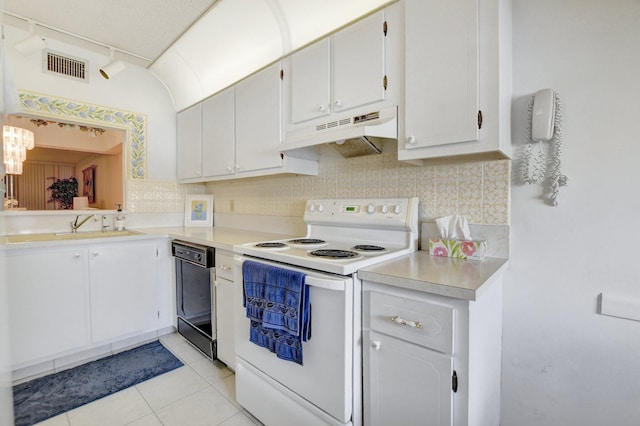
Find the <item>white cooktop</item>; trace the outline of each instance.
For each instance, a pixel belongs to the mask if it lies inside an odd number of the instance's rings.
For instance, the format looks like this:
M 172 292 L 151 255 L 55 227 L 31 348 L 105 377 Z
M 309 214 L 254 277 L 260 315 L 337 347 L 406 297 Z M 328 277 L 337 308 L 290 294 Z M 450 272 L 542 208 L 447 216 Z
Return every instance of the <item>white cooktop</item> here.
M 257 245 L 266 241 L 248 243 L 234 246 L 234 251 L 251 256 L 316 270 L 343 275 L 349 275 L 364 267 L 369 266 L 413 252 L 417 249 L 418 231 L 418 198 L 342 199 L 308 200 L 303 218 L 307 226 L 307 235 L 298 238 L 319 239 L 326 242 L 321 244 L 302 245 L 298 243 L 290 243 L 291 239 L 271 241 L 267 243 L 283 243 L 284 247 L 258 247 Z M 342 259 L 315 257 L 310 254 L 317 250 L 343 250 L 358 253 L 353 257 Z M 369 245 L 385 248 L 372 252 L 363 252 L 353 248 L 358 245 Z

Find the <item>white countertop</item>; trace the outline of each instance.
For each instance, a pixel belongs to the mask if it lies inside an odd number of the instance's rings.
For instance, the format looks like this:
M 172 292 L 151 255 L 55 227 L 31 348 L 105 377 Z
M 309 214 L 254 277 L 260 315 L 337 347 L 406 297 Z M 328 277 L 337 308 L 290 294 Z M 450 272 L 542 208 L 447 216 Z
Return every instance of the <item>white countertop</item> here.
M 131 229 L 138 235 L 125 235 L 119 236 L 112 232 L 113 236 L 93 238 L 65 239 L 38 240 L 19 242 L 10 242 L 8 236 L 0 236 L 0 246 L 10 249 L 30 248 L 72 244 L 93 244 L 101 242 L 124 240 L 131 240 L 162 237 L 183 240 L 225 250 L 232 250 L 234 244 L 240 244 L 250 242 L 289 238 L 289 235 L 278 234 L 219 227 L 159 227 L 155 228 L 141 228 Z
M 295 236 L 263 232 L 220 227 L 172 227 L 146 228 L 136 229 L 136 231 L 152 235 L 164 235 L 174 239 L 181 239 L 190 242 L 230 251 L 233 249 L 233 245 L 254 242 L 281 239 L 291 238 Z
M 360 279 L 397 287 L 466 300 L 476 300 L 482 291 L 482 286 L 491 282 L 494 277 L 505 269 L 508 263 L 508 259 L 488 258 L 482 261 L 477 261 L 431 256 L 425 251 L 418 251 L 406 256 L 357 271 Z

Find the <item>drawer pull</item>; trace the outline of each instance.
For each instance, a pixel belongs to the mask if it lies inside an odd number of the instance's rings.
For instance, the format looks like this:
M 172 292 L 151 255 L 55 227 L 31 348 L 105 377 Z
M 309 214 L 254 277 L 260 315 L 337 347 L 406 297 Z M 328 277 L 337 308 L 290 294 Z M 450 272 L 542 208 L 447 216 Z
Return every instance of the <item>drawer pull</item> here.
M 405 325 L 415 328 L 420 329 L 423 327 L 421 323 L 422 322 L 419 322 L 409 321 L 399 317 L 400 316 L 394 316 L 389 318 L 392 321 L 398 324 Z
M 377 340 L 374 340 L 370 342 L 372 348 L 377 351 L 379 350 L 381 346 L 381 342 Z
M 228 265 L 223 265 L 225 264 L 221 265 L 220 264 L 220 269 L 224 271 L 230 271 L 231 269 L 232 268 Z

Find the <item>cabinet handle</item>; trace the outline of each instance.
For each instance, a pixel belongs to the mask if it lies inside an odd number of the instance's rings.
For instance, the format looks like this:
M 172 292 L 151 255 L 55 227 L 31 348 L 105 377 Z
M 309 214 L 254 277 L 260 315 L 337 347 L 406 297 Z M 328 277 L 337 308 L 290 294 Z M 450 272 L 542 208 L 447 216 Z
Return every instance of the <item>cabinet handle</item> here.
M 377 340 L 372 340 L 370 344 L 373 349 L 377 351 L 379 350 L 381 346 L 381 342 Z
M 342 106 L 342 102 L 340 100 L 336 100 L 335 103 L 335 107 L 337 108 L 341 108 Z
M 196 171 L 198 170 L 194 171 L 194 175 L 196 176 L 200 176 L 201 172 L 200 174 L 200 171 Z
M 416 138 L 412 135 L 407 138 L 407 142 L 410 144 L 414 144 L 416 142 Z
M 73 257 L 76 258 L 80 258 L 81 254 L 79 253 L 74 253 Z
M 234 169 L 230 166 L 226 168 L 227 171 L 232 172 L 233 170 Z
M 319 109 L 320 112 L 324 112 L 326 109 L 327 108 L 323 105 L 320 105 L 318 109 Z
M 406 325 L 413 328 L 422 329 L 423 325 L 422 326 L 421 322 L 417 322 L 406 320 L 398 316 L 394 316 L 389 318 L 392 321 L 398 324 L 402 325 Z
M 228 271 L 231 270 L 231 266 L 227 265 L 220 265 L 220 269 L 224 271 Z
M 94 251 L 93 253 L 92 251 L 92 256 L 96 257 L 97 255 L 98 257 L 99 253 L 98 251 Z

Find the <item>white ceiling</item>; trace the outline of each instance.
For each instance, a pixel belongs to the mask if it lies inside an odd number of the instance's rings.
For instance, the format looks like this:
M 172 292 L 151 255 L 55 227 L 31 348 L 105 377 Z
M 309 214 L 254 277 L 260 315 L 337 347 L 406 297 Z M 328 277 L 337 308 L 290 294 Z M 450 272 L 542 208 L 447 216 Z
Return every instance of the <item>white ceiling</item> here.
M 4 0 L 3 11 L 36 21 L 36 31 L 39 23 L 62 30 L 148 59 L 146 66 L 156 59 L 186 30 L 218 0 L 34 0 Z M 29 28 L 24 23 L 23 28 Z
M 116 58 L 147 67 L 162 81 L 172 94 L 176 109 L 181 110 L 219 91 L 272 62 L 395 0 L 4 0 L 4 22 L 28 30 L 27 20 L 35 21 L 35 29 L 40 36 L 53 38 L 86 48 L 100 49 L 105 54 L 105 46 L 116 49 Z

